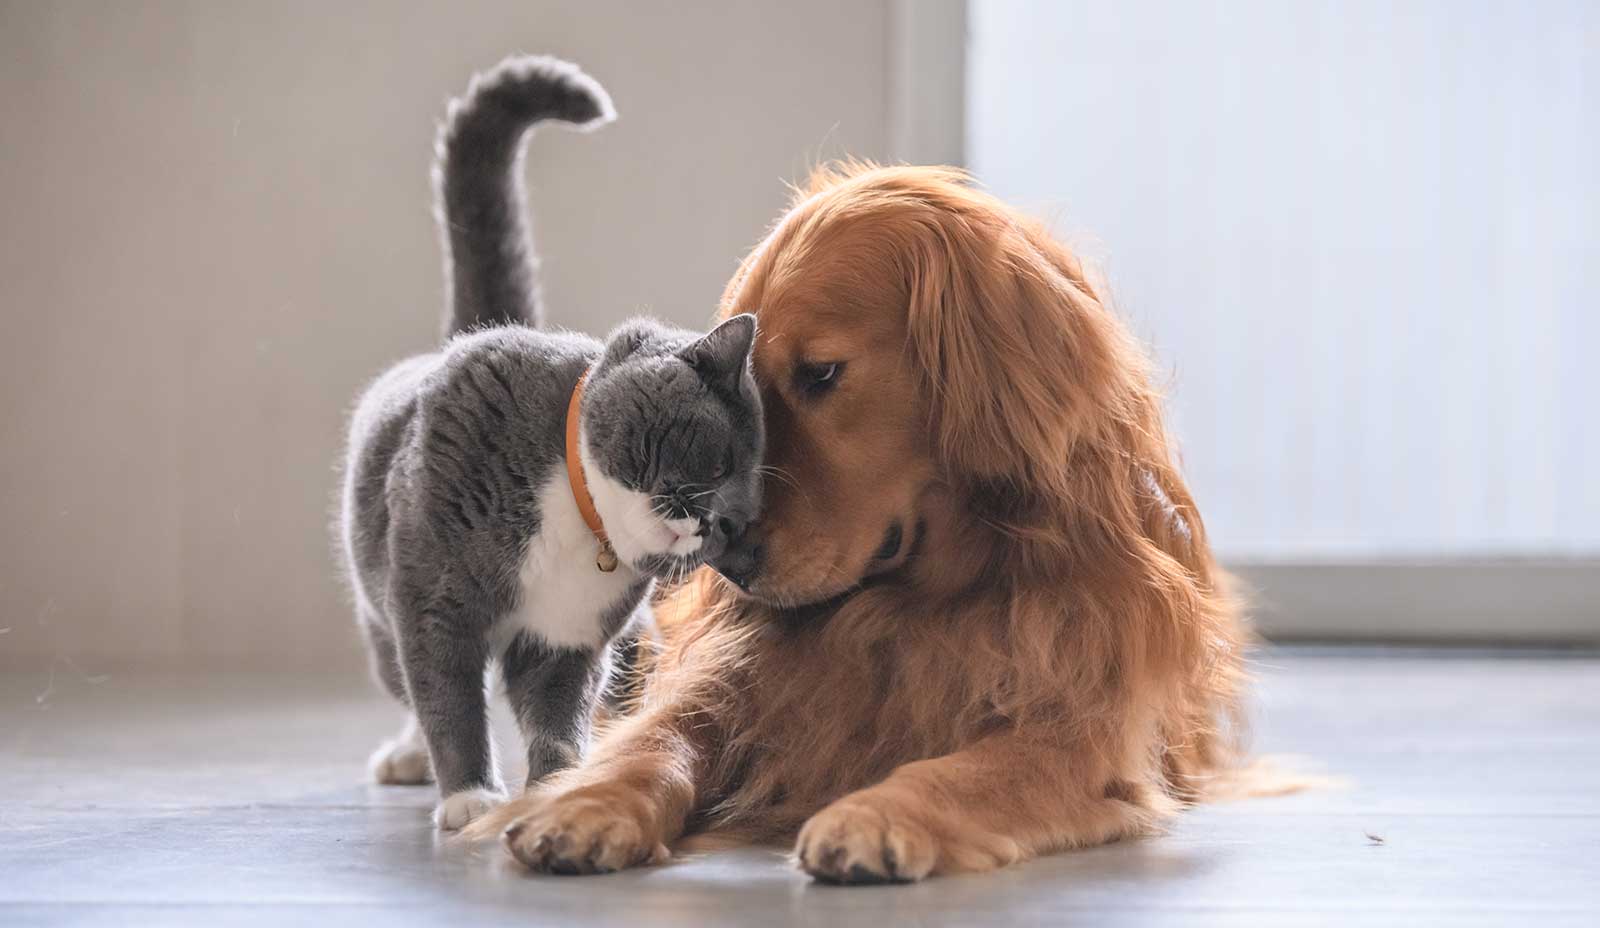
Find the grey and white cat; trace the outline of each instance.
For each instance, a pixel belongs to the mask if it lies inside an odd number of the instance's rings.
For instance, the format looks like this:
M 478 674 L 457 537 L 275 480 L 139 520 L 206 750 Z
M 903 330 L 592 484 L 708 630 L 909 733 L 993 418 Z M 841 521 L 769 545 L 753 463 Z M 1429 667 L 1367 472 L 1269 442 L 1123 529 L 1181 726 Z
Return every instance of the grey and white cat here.
M 653 579 L 682 573 L 717 554 L 741 532 L 758 507 L 762 412 L 748 361 L 755 330 L 753 316 L 732 317 L 703 337 L 644 319 L 622 325 L 604 344 L 583 335 L 540 331 L 533 251 L 522 211 L 521 154 L 529 127 L 548 119 L 590 128 L 613 117 L 605 90 L 570 63 L 524 56 L 475 77 L 465 97 L 452 102 L 439 142 L 434 184 L 453 300 L 443 350 L 402 362 L 384 373 L 359 400 L 350 428 L 339 532 L 360 625 L 366 633 L 377 678 L 413 713 L 403 732 L 373 755 L 373 775 L 385 784 L 436 781 L 441 795 L 434 821 L 445 830 L 462 827 L 503 797 L 486 717 L 486 668 L 497 660 L 504 689 L 526 742 L 530 783 L 577 760 L 587 744 L 594 707 L 609 675 L 612 642 L 645 611 Z M 569 400 L 583 377 L 577 441 L 584 479 L 619 563 L 612 571 L 596 565 L 601 542 L 584 521 L 567 468 L 565 428 Z

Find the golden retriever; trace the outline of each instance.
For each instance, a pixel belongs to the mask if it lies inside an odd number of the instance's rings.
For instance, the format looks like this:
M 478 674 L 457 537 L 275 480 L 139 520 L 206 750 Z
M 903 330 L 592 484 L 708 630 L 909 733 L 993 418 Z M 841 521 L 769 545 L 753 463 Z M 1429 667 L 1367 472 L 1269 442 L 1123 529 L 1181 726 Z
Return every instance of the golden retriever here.
M 532 869 L 566 874 L 607 871 L 662 859 L 680 838 L 709 831 L 757 841 L 795 835 L 798 865 L 825 882 L 872 883 L 999 867 L 1036 855 L 1145 833 L 1228 774 L 1235 760 L 1232 718 L 1242 689 L 1242 623 L 1172 453 L 1146 359 L 1074 255 L 1039 227 L 948 169 L 847 164 L 821 169 L 728 285 L 720 312 L 757 314 L 761 330 L 753 362 L 765 403 L 770 447 L 765 509 L 735 585 L 706 571 L 666 597 L 658 609 L 669 634 L 636 712 L 609 729 L 582 764 L 500 810 L 476 829 L 503 828 L 508 851 Z

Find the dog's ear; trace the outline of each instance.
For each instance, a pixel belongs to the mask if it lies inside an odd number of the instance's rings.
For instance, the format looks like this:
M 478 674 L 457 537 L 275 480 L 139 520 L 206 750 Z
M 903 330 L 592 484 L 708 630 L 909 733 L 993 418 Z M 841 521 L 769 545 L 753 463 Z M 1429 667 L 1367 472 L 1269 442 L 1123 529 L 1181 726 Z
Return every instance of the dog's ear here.
M 953 476 L 1027 487 L 1059 485 L 1075 443 L 1117 410 L 1122 365 L 1131 363 L 1117 326 L 1111 324 L 1071 255 L 1040 232 L 1034 234 L 999 208 L 961 204 L 933 208 L 925 215 L 909 257 L 909 338 L 924 392 L 931 400 L 932 424 L 944 464 Z

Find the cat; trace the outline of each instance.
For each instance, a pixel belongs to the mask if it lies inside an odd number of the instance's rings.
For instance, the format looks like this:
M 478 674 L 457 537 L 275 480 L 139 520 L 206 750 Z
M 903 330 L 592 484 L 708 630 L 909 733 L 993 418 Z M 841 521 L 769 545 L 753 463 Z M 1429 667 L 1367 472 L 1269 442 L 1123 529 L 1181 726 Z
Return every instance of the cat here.
M 516 57 L 474 78 L 465 97 L 452 102 L 440 132 L 435 169 L 436 205 L 451 294 L 444 349 L 398 363 L 378 378 L 358 401 L 349 430 L 339 528 L 344 564 L 378 681 L 412 711 L 402 732 L 372 755 L 372 774 L 381 783 L 436 783 L 441 797 L 433 816 L 439 829 L 459 829 L 505 798 L 492 750 L 486 708 L 486 669 L 494 663 L 526 744 L 529 785 L 577 761 L 587 745 L 594 708 L 610 673 L 612 643 L 646 612 L 653 582 L 685 574 L 736 540 L 759 508 L 762 416 L 750 365 L 755 318 L 737 315 L 703 336 L 640 318 L 619 326 L 604 343 L 583 335 L 541 330 L 534 255 L 522 210 L 521 167 L 525 135 L 546 119 L 589 129 L 612 118 L 611 102 L 599 84 L 568 63 L 541 57 Z

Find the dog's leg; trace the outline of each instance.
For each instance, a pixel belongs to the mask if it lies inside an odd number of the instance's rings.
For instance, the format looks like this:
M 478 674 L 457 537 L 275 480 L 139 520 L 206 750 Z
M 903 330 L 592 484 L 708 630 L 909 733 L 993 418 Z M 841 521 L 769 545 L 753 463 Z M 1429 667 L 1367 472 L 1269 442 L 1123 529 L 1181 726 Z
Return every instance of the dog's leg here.
M 682 834 L 695 796 L 695 771 L 703 751 L 687 734 L 689 714 L 664 708 L 647 711 L 621 724 L 623 729 L 611 732 L 582 766 L 558 777 L 548 790 L 532 791 L 511 804 L 508 826 L 502 837 L 509 852 L 524 865 L 537 871 L 570 874 L 605 872 L 667 859 L 667 845 Z
M 979 871 L 1004 866 L 1050 850 L 1098 844 L 1143 832 L 1174 805 L 1171 800 L 1153 790 L 1109 779 L 1088 752 L 1030 743 L 1013 734 L 989 738 L 957 753 L 902 765 L 880 784 L 845 795 L 813 815 L 800 832 L 796 850 L 799 866 L 820 880 L 838 883 L 879 883 L 917 880 L 933 874 Z

